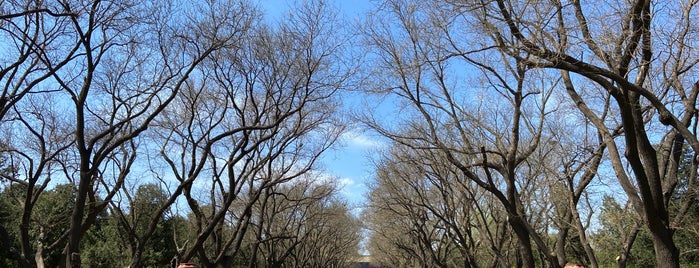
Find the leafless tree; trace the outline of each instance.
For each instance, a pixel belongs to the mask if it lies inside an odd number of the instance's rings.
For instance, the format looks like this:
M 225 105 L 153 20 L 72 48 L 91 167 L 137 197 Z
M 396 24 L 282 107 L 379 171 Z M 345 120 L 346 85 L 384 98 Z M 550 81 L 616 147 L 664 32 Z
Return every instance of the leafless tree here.
M 459 170 L 445 162 L 443 154 L 436 152 L 415 151 L 408 147 L 395 144 L 377 165 L 377 174 L 376 181 L 369 195 L 369 207 L 366 215 L 368 227 L 372 232 L 371 244 L 372 254 L 376 254 L 376 258 L 388 265 L 409 265 L 397 256 L 392 259 L 391 255 L 403 254 L 413 259 L 421 266 L 450 266 L 477 267 L 484 263 L 487 256 L 491 256 L 491 266 L 510 261 L 501 255 L 501 251 L 506 251 L 503 243 L 510 238 L 501 223 L 505 223 L 504 213 L 498 213 L 499 206 L 492 207 L 492 199 L 480 188 L 462 176 Z
M 336 141 L 344 127 L 334 117 L 336 106 L 334 94 L 343 87 L 352 71 L 340 56 L 343 40 L 335 35 L 338 26 L 325 3 L 313 1 L 301 6 L 278 29 L 255 22 L 255 29 L 236 45 L 216 52 L 210 60 L 204 61 L 207 68 L 201 75 L 186 82 L 186 89 L 182 90 L 157 124 L 158 129 L 153 138 L 155 143 L 161 145 L 160 154 L 152 161 L 164 163 L 169 169 L 159 177 L 173 176 L 177 182 L 171 202 L 181 194 L 195 219 L 194 232 L 196 236 L 183 256 L 183 262 L 195 258 L 205 266 L 223 265 L 240 256 L 241 245 L 253 219 L 253 207 L 273 187 L 296 179 L 313 170 L 320 155 Z
M 436 211 L 447 204 L 441 203 L 440 192 L 433 187 L 438 187 L 430 182 L 425 173 L 414 163 L 406 163 L 396 159 L 385 159 L 381 164 L 377 165 L 377 180 L 369 195 L 370 201 L 367 216 L 369 227 L 373 234 L 372 240 L 377 257 L 384 258 L 384 262 L 389 261 L 386 257 L 395 254 L 404 254 L 414 260 L 415 266 L 424 267 L 446 267 L 450 256 L 457 249 L 450 239 L 447 224 L 451 223 L 440 220 L 441 211 Z M 384 263 L 388 265 L 411 265 L 402 261 Z M 379 245 L 383 240 L 387 241 L 386 245 Z M 458 224 L 465 224 L 469 221 L 463 221 Z
M 481 47 L 470 47 L 478 42 L 454 31 L 464 23 L 455 19 L 456 15 L 436 5 L 411 1 L 385 1 L 382 6 L 384 12 L 375 18 L 391 18 L 372 22 L 366 29 L 366 37 L 376 56 L 376 72 L 380 74 L 373 89 L 397 98 L 404 107 L 403 115 L 398 118 L 410 131 L 396 131 L 396 121 L 383 123 L 374 118 L 365 118 L 364 122 L 370 127 L 397 143 L 411 146 L 416 150 L 438 151 L 444 155 L 447 162 L 459 170 L 463 176 L 491 194 L 505 209 L 509 226 L 519 240 L 522 265 L 534 268 L 535 258 L 534 244 L 547 264 L 555 267 L 559 265 L 546 238 L 546 225 L 538 215 L 546 215 L 551 206 L 530 201 L 545 185 L 539 178 L 543 176 L 538 168 L 526 164 L 529 160 L 540 156 L 539 144 L 545 142 L 550 136 L 544 135 L 545 117 L 557 108 L 548 104 L 553 91 L 561 81 L 545 73 L 531 69 L 522 59 L 508 57 L 506 52 L 494 52 Z M 525 56 L 526 50 L 512 51 Z M 464 72 L 474 74 L 468 77 Z
M 337 190 L 332 181 L 323 181 L 309 174 L 305 178 L 274 187 L 268 188 L 254 208 L 253 214 L 257 215 L 252 224 L 254 228 L 249 237 L 250 257 L 250 265 L 264 267 L 343 267 L 349 265 L 358 250 L 360 226 L 358 220 L 353 218 L 347 205 L 340 202 L 337 198 Z
M 13 1 L 3 2 L 2 27 L 4 36 L 11 40 L 8 44 L 8 59 L 17 59 L 4 66 L 0 74 L 4 87 L 0 110 L 4 118 L 12 110 L 14 121 L 21 122 L 20 126 L 9 131 L 10 135 L 15 135 L 27 129 L 37 141 L 23 157 L 32 165 L 29 153 L 31 149 L 40 152 L 39 165 L 30 168 L 32 177 L 27 182 L 41 186 L 50 180 L 68 182 L 75 184 L 77 198 L 71 216 L 71 224 L 64 236 L 66 267 L 80 266 L 79 251 L 80 241 L 99 213 L 103 212 L 111 198 L 119 192 L 132 166 L 136 151 L 134 139 L 147 129 L 153 121 L 174 99 L 180 89 L 203 61 L 215 51 L 235 44 L 245 25 L 236 25 L 238 18 L 248 16 L 235 3 L 214 5 L 200 4 L 201 9 L 211 12 L 198 14 L 163 3 L 127 1 L 63 1 L 48 3 L 34 1 L 21 5 Z M 41 168 L 49 159 L 57 162 L 63 176 L 59 179 L 53 171 Z M 43 188 L 30 189 L 36 193 L 27 194 L 26 214 L 31 215 L 31 204 Z M 61 118 L 66 124 L 57 128 L 47 128 L 54 122 L 52 118 Z M 69 133 L 67 141 L 60 133 L 50 137 L 49 131 Z M 26 105 L 21 103 L 29 94 L 33 96 Z M 56 106 L 49 109 L 40 106 L 50 104 Z M 41 99 L 54 101 L 38 103 Z
M 90 3 L 62 2 L 63 10 L 78 12 L 68 26 L 74 42 L 81 53 L 74 61 L 85 68 L 80 72 L 58 72 L 53 77 L 71 103 L 75 113 L 76 167 L 65 172 L 75 174 L 74 180 L 77 190 L 76 205 L 74 209 L 65 252 L 67 267 L 79 266 L 79 243 L 84 233 L 92 224 L 97 214 L 105 209 L 108 201 L 120 190 L 128 170 L 128 165 L 118 175 L 101 196 L 102 202 L 96 202 L 96 187 L 103 179 L 101 169 L 109 165 L 112 155 L 148 128 L 153 121 L 175 98 L 185 83 L 201 63 L 215 51 L 236 43 L 245 26 L 235 24 L 250 13 L 241 11 L 237 3 L 201 4 L 201 9 L 213 11 L 205 15 L 185 15 L 181 21 L 170 14 L 175 11 L 172 6 L 134 2 L 123 2 L 95 1 Z M 132 149 L 123 153 L 134 154 Z M 183 26 L 175 27 L 178 23 L 184 23 Z M 133 20 L 141 24 L 134 25 Z
M 44 243 L 33 249 L 29 234 L 31 226 L 33 208 L 43 190 L 48 186 L 51 176 L 59 168 L 55 161 L 59 154 L 71 145 L 72 139 L 68 138 L 68 130 L 61 125 L 66 123 L 65 117 L 58 115 L 63 112 L 60 107 L 46 108 L 57 103 L 42 93 L 57 91 L 56 87 L 51 87 L 49 82 L 57 70 L 72 62 L 77 53 L 77 49 L 58 50 L 64 46 L 63 29 L 76 14 L 63 11 L 58 4 L 35 2 L 26 3 L 14 1 L 3 1 L 0 16 L 0 38 L 7 41 L 3 44 L 3 52 L 0 69 L 0 82 L 2 89 L 0 96 L 0 123 L 4 133 L 2 154 L 8 155 L 14 172 L 5 178 L 11 183 L 21 184 L 26 191 L 21 201 L 24 211 L 21 217 L 19 260 L 23 266 L 43 265 L 42 252 L 58 245 L 60 241 L 51 241 L 57 243 Z M 30 97 L 24 105 L 19 102 L 26 97 Z M 52 67 L 46 63 L 51 60 Z M 28 135 L 17 135 L 22 132 Z
M 3 1 L 0 13 L 0 38 L 6 40 L 3 46 L 3 52 L 0 69 L 0 82 L 2 89 L 0 96 L 0 119 L 1 121 L 24 96 L 31 94 L 56 90 L 55 88 L 45 86 L 57 69 L 61 68 L 72 62 L 78 51 L 77 47 L 66 48 L 62 34 L 65 25 L 69 23 L 71 18 L 78 15 L 74 12 L 63 10 L 58 3 L 47 3 L 39 1 L 28 2 L 18 1 Z M 52 66 L 45 64 L 50 58 Z M 63 51 L 58 48 L 65 48 Z
M 692 77 L 698 61 L 697 54 L 691 52 L 697 41 L 694 20 L 697 1 L 683 1 L 661 6 L 651 1 L 611 2 L 585 4 L 579 1 L 538 3 L 499 0 L 490 2 L 448 3 L 452 7 L 473 15 L 485 33 L 491 37 L 490 44 L 529 66 L 559 71 L 568 94 L 580 110 L 600 132 L 609 153 L 611 162 L 619 182 L 653 236 L 657 265 L 667 267 L 679 267 L 678 251 L 673 240 L 673 225 L 683 217 L 681 212 L 672 219 L 668 209 L 668 201 L 676 186 L 679 159 L 686 143 L 696 153 L 699 149 L 695 128 L 696 106 L 699 83 Z M 611 102 L 619 112 L 615 119 L 623 126 L 624 139 L 616 139 L 613 134 L 615 130 L 592 108 L 595 104 L 584 92 L 588 84 L 602 89 L 612 96 Z M 664 136 L 657 148 L 654 143 L 654 136 Z M 624 168 L 627 163 L 631 168 L 630 172 Z M 657 119 L 663 126 L 653 123 Z M 694 203 L 688 197 L 686 203 Z
M 594 178 L 599 178 L 597 174 L 600 166 L 603 161 L 606 147 L 595 127 L 587 124 L 585 119 L 572 113 L 562 119 L 552 119 L 548 121 L 556 121 L 557 128 L 554 133 L 555 137 L 547 146 L 551 146 L 551 158 L 559 161 L 548 161 L 540 164 L 551 173 L 550 187 L 553 192 L 551 201 L 555 209 L 554 225 L 558 232 L 556 239 L 556 256 L 560 265 L 564 265 L 571 261 L 570 257 L 574 257 L 575 261 L 584 263 L 592 267 L 599 267 L 595 252 L 590 241 L 590 226 L 596 214 L 596 210 L 592 203 L 596 201 L 597 196 L 590 193 L 589 186 L 595 184 Z M 579 256 L 568 256 L 566 249 L 573 248 L 569 241 L 579 243 L 584 251 Z M 618 131 L 613 135 L 619 135 Z
M 2 153 L 12 167 L 2 180 L 24 186 L 18 257 L 24 266 L 42 266 L 44 253 L 64 246 L 65 266 L 80 267 L 80 241 L 109 205 L 130 231 L 131 266 L 137 267 L 147 241 L 171 206 L 186 204 L 194 217 L 196 236 L 182 252 L 183 261 L 196 256 L 205 265 L 220 264 L 237 252 L 250 220 L 252 206 L 268 190 L 303 176 L 315 168 L 318 157 L 336 141 L 343 129 L 343 123 L 334 116 L 338 105 L 334 94 L 345 87 L 353 72 L 353 63 L 344 58 L 346 40 L 339 21 L 325 1 L 303 2 L 280 26 L 263 23 L 256 7 L 245 1 L 204 1 L 181 6 L 155 1 L 67 1 L 53 3 L 4 1 L 0 13 L 0 35 L 10 41 L 4 46 L 0 81 L 4 87 L 0 99 L 0 130 L 3 134 Z M 31 241 L 35 220 L 33 208 L 42 192 L 52 183 L 72 183 L 76 196 L 70 219 L 70 225 L 56 241 Z M 137 233 L 132 225 L 133 190 L 143 183 L 155 182 L 170 193 Z M 232 204 L 246 200 L 240 215 L 229 214 Z M 206 243 L 217 246 L 216 251 L 204 252 Z

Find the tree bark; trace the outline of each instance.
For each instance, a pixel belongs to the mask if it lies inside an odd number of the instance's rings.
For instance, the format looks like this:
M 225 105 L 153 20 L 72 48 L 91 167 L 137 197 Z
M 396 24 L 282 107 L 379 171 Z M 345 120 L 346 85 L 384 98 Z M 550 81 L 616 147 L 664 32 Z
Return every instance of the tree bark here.
M 522 267 L 529 268 L 535 268 L 534 256 L 531 243 L 531 239 L 526 227 L 523 225 L 522 220 L 519 215 L 512 215 L 511 212 L 508 216 L 508 221 L 518 239 L 520 247 L 520 252 L 522 263 L 521 262 Z

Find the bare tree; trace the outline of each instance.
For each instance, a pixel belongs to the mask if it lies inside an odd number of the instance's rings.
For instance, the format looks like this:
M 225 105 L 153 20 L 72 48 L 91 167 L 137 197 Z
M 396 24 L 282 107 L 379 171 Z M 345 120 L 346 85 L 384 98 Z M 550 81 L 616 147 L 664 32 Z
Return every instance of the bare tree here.
M 37 217 L 34 208 L 42 194 L 52 180 L 61 177 L 61 166 L 59 162 L 68 148 L 74 144 L 69 128 L 65 127 L 70 120 L 66 117 L 61 115 L 62 109 L 56 106 L 56 102 L 43 95 L 27 96 L 24 103 L 15 104 L 2 125 L 2 131 L 5 137 L 6 145 L 3 149 L 2 154 L 9 158 L 9 163 L 12 167 L 6 177 L 9 187 L 21 186 L 24 192 L 22 197 L 18 201 L 22 208 L 19 232 L 19 263 L 26 267 L 37 266 L 43 266 L 43 256 L 57 247 L 63 246 L 65 241 L 65 235 L 54 241 L 44 237 L 42 241 L 35 241 L 38 237 L 32 235 L 37 228 Z M 44 229 L 57 228 L 57 226 L 50 227 L 45 224 Z M 21 132 L 26 135 L 16 135 Z
M 183 261 L 196 257 L 205 265 L 224 264 L 225 259 L 235 255 L 246 232 L 252 206 L 265 191 L 304 175 L 314 169 L 319 156 L 333 144 L 343 130 L 342 122 L 334 118 L 338 103 L 334 97 L 336 92 L 345 87 L 353 72 L 352 63 L 345 60 L 345 42 L 340 23 L 324 1 L 310 1 L 300 6 L 279 26 L 262 24 L 257 9 L 246 1 L 207 1 L 184 6 L 158 2 L 118 1 L 68 1 L 52 3 L 4 1 L 0 17 L 0 34 L 8 40 L 0 74 L 3 90 L 0 99 L 0 130 L 4 134 L 2 154 L 10 159 L 11 172 L 2 176 L 10 184 L 22 184 L 24 191 L 18 258 L 24 266 L 42 265 L 44 253 L 63 247 L 66 267 L 80 267 L 80 245 L 82 239 L 109 205 L 131 232 L 131 266 L 136 267 L 148 241 L 162 218 L 173 204 L 187 204 L 196 220 L 196 237 L 182 253 Z M 66 182 L 74 185 L 76 197 L 70 218 L 70 225 L 56 241 L 35 240 L 31 233 L 36 222 L 33 207 L 46 187 L 55 182 Z M 169 191 L 169 195 L 135 232 L 134 213 L 123 213 L 134 206 L 132 197 L 144 174 Z M 246 200 L 241 216 L 229 214 L 232 203 Z M 224 225 L 234 226 L 232 234 L 220 235 Z M 217 251 L 204 252 L 205 243 L 216 245 Z
M 652 1 L 609 2 L 594 6 L 575 1 L 569 3 L 557 2 L 532 4 L 524 1 L 501 1 L 461 4 L 453 3 L 452 7 L 474 14 L 484 32 L 490 36 L 494 46 L 529 66 L 559 70 L 568 93 L 579 109 L 598 129 L 606 145 L 619 182 L 652 234 L 658 266 L 679 267 L 678 251 L 673 240 L 673 223 L 668 210 L 668 199 L 677 184 L 677 164 L 685 143 L 696 153 L 699 149 L 695 128 L 696 103 L 699 84 L 691 75 L 698 62 L 696 53 L 689 52 L 696 42 L 696 26 L 692 23 L 697 1 L 676 2 L 656 9 Z M 610 94 L 612 103 L 619 112 L 615 119 L 622 123 L 624 139 L 615 139 L 614 132 L 600 114 L 589 108 L 595 104 L 583 94 L 584 86 L 591 83 Z M 659 148 L 654 147 L 652 136 L 665 135 Z M 658 127 L 649 120 L 656 118 L 663 126 Z M 624 169 L 625 163 L 631 167 L 631 172 Z M 674 219 L 682 219 L 681 212 Z
M 372 250 L 377 250 L 376 255 L 388 265 L 408 265 L 395 260 L 391 260 L 390 255 L 401 251 L 407 255 L 412 255 L 421 266 L 449 266 L 478 267 L 480 263 L 485 263 L 485 256 L 492 255 L 492 263 L 507 262 L 501 259 L 500 250 L 505 251 L 502 244 L 506 238 L 501 225 L 492 223 L 499 221 L 504 222 L 504 217 L 498 218 L 497 208 L 487 208 L 491 201 L 484 191 L 462 176 L 459 170 L 446 163 L 443 155 L 436 152 L 416 151 L 396 143 L 377 165 L 377 174 L 376 181 L 369 196 L 369 208 L 365 214 L 369 228 L 372 232 Z
M 346 267 L 351 265 L 354 260 L 358 257 L 359 245 L 361 238 L 361 224 L 356 216 L 352 214 L 350 208 L 345 202 L 340 200 L 336 197 L 323 205 L 321 209 L 322 213 L 319 217 L 312 218 L 305 224 L 310 230 L 310 234 L 303 240 L 301 245 L 297 247 L 292 257 L 294 261 L 292 266 L 299 267 Z
M 235 46 L 217 52 L 205 64 L 208 68 L 201 76 L 187 82 L 187 86 L 165 112 L 162 120 L 158 120 L 154 141 L 161 146 L 161 160 L 169 170 L 160 176 L 173 175 L 177 183 L 171 202 L 181 193 L 196 221 L 193 232 L 197 235 L 183 255 L 183 262 L 195 258 L 205 266 L 224 265 L 239 257 L 241 245 L 253 219 L 253 207 L 268 190 L 276 186 L 296 179 L 313 170 L 320 155 L 335 142 L 344 127 L 333 117 L 336 107 L 334 93 L 343 87 L 351 72 L 340 56 L 343 39 L 333 38 L 337 25 L 324 2 L 312 2 L 298 8 L 279 29 L 255 23 L 255 29 Z
M 444 154 L 446 161 L 458 169 L 463 176 L 491 194 L 505 208 L 509 225 L 518 239 L 522 264 L 526 267 L 535 267 L 534 245 L 546 263 L 554 267 L 559 265 L 555 256 L 551 254 L 546 236 L 546 225 L 537 215 L 545 215 L 551 206 L 528 201 L 545 185 L 538 178 L 541 172 L 527 163 L 528 159 L 539 157 L 539 144 L 546 141 L 544 117 L 556 109 L 547 104 L 559 80 L 530 68 L 520 58 L 510 59 L 506 53 L 493 53 L 480 47 L 472 49 L 464 36 L 453 31 L 463 25 L 444 9 L 411 1 L 385 1 L 383 6 L 386 12 L 380 14 L 396 20 L 374 21 L 366 30 L 367 41 L 377 54 L 376 69 L 382 76 L 373 88 L 377 91 L 397 97 L 406 110 L 400 118 L 410 131 L 395 131 L 395 122 L 383 124 L 372 118 L 364 119 L 366 124 L 397 143 L 410 146 L 416 150 L 433 150 Z M 460 75 L 460 72 L 473 72 L 474 76 Z M 526 56 L 527 52 L 522 50 L 511 51 Z
M 71 47 L 64 46 L 62 32 L 66 24 L 70 23 L 70 18 L 78 15 L 74 12 L 63 10 L 58 3 L 10 1 L 2 1 L 3 7 L 0 13 L 0 38 L 7 41 L 3 46 L 3 52 L 0 69 L 0 82 L 2 89 L 0 96 L 0 120 L 2 120 L 22 98 L 31 93 L 37 93 L 56 90 L 53 88 L 46 88 L 45 86 L 57 69 L 64 67 L 71 62 L 78 52 L 77 47 Z M 46 61 L 52 59 L 52 66 L 47 66 Z M 61 47 L 66 49 L 59 51 Z
M 202 16 L 186 16 L 183 21 L 174 21 L 170 17 L 171 7 L 132 2 L 95 1 L 88 3 L 62 2 L 63 10 L 75 10 L 78 14 L 68 26 L 81 53 L 75 60 L 85 68 L 81 73 L 59 72 L 52 77 L 71 101 L 75 112 L 76 164 L 74 181 L 77 189 L 76 205 L 72 213 L 72 219 L 65 251 L 67 267 L 79 266 L 79 243 L 84 233 L 92 224 L 97 214 L 104 210 L 109 200 L 120 190 L 129 167 L 123 166 L 126 172 L 121 172 L 101 197 L 102 202 L 97 202 L 95 197 L 96 187 L 103 178 L 100 169 L 108 165 L 111 155 L 147 129 L 151 123 L 172 101 L 199 64 L 213 52 L 236 42 L 242 29 L 235 24 L 227 23 L 247 14 L 239 12 L 235 3 L 203 6 L 207 10 L 217 10 Z M 179 29 L 172 26 L 184 21 L 185 26 Z M 144 23 L 139 25 L 132 25 L 133 21 Z
M 606 147 L 601 137 L 593 126 L 586 125 L 586 120 L 570 113 L 565 119 L 559 120 L 554 139 L 550 142 L 552 159 L 558 158 L 560 160 L 541 163 L 551 173 L 550 188 L 554 192 L 552 202 L 556 212 L 554 219 L 554 224 L 558 232 L 556 239 L 556 256 L 560 265 L 564 265 L 571 260 L 567 253 L 572 246 L 569 242 L 579 243 L 584 251 L 582 255 L 574 256 L 576 261 L 584 263 L 592 267 L 599 267 L 596 255 L 589 238 L 589 228 L 593 219 L 596 214 L 592 202 L 596 202 L 595 197 L 588 190 L 589 186 L 595 184 L 594 179 L 598 177 L 598 170 L 603 160 Z M 620 135 L 619 130 L 613 135 Z
M 37 141 L 33 150 L 40 152 L 39 165 L 30 168 L 32 177 L 27 183 L 41 185 L 40 177 L 47 183 L 52 178 L 57 179 L 52 170 L 41 169 L 50 160 L 57 161 L 65 180 L 74 183 L 77 196 L 71 219 L 71 225 L 64 238 L 66 265 L 70 267 L 80 266 L 79 247 L 82 237 L 115 194 L 120 190 L 133 162 L 136 149 L 132 140 L 140 135 L 174 98 L 184 83 L 202 61 L 214 51 L 233 44 L 237 35 L 242 29 L 229 22 L 244 14 L 235 9 L 236 5 L 206 6 L 209 13 L 174 16 L 176 12 L 186 12 L 165 4 L 128 1 L 62 1 L 54 3 L 32 2 L 22 5 L 10 0 L 7 6 L 3 5 L 2 23 L 3 35 L 9 38 L 8 52 L 16 52 L 5 59 L 17 59 L 3 67 L 0 78 L 4 84 L 0 112 L 4 117 L 29 94 L 36 95 L 31 104 L 14 111 L 16 120 L 23 123 L 8 132 L 13 135 L 20 132 L 23 124 Z M 51 118 L 73 117 L 60 131 L 71 134 L 67 142 L 62 141 L 63 136 L 47 136 Z M 26 214 L 31 215 L 31 205 L 43 188 L 30 187 L 34 193 L 27 193 Z M 53 109 L 24 109 L 33 105 L 41 107 L 35 100 L 55 100 Z M 49 146 L 69 146 L 57 151 Z M 24 158 L 32 165 L 27 152 Z M 58 151 L 63 151 L 59 159 Z
M 385 259 L 396 251 L 411 257 L 415 262 L 414 266 L 425 267 L 447 267 L 450 256 L 456 248 L 454 243 L 449 238 L 448 222 L 441 221 L 438 217 L 443 215 L 437 211 L 439 207 L 448 205 L 442 203 L 439 190 L 432 190 L 436 186 L 430 183 L 418 165 L 411 165 L 396 159 L 385 159 L 382 164 L 377 165 L 377 182 L 369 194 L 370 205 L 367 217 L 370 229 L 373 233 L 373 237 L 377 257 Z M 385 265 L 411 265 L 404 262 L 390 262 Z M 379 246 L 382 240 L 386 240 L 387 244 Z M 458 224 L 465 224 L 469 221 L 463 221 Z
M 304 178 L 269 188 L 256 205 L 253 213 L 257 215 L 252 223 L 254 227 L 249 237 L 250 257 L 249 265 L 264 267 L 342 267 L 347 266 L 355 255 L 358 249 L 360 224 L 350 215 L 349 207 L 337 199 L 337 190 L 332 181 L 322 181 L 310 174 Z
M 60 240 L 42 244 L 33 250 L 30 234 L 33 207 L 51 179 L 51 175 L 58 167 L 55 161 L 58 155 L 70 145 L 72 140 L 66 136 L 68 130 L 61 126 L 66 118 L 56 115 L 63 112 L 61 107 L 45 108 L 58 103 L 43 95 L 31 96 L 56 91 L 49 82 L 57 70 L 71 63 L 77 52 L 77 48 L 65 48 L 62 33 L 65 25 L 77 14 L 63 11 L 58 4 L 37 2 L 23 3 L 12 1 L 4 1 L 0 17 L 0 38 L 5 39 L 0 69 L 0 82 L 2 89 L 0 96 L 0 120 L 5 137 L 2 144 L 7 144 L 2 153 L 10 156 L 11 165 L 17 167 L 7 178 L 10 182 L 20 184 L 26 191 L 20 203 L 23 207 L 20 226 L 20 263 L 26 267 L 43 265 L 42 252 L 60 244 Z M 20 101 L 28 96 L 31 98 L 21 105 Z M 52 67 L 47 64 L 48 59 L 52 60 Z M 29 135 L 16 135 L 23 132 Z M 58 50 L 59 46 L 67 49 Z

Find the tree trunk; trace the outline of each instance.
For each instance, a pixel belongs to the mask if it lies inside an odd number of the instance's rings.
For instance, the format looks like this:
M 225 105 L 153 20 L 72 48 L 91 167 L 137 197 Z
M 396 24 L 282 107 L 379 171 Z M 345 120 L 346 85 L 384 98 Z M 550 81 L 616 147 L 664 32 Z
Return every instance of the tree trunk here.
M 43 268 L 46 266 L 44 265 L 43 252 L 44 247 L 43 242 L 42 242 L 45 236 L 44 228 L 40 226 L 39 229 L 39 235 L 37 241 L 35 257 L 36 267 L 39 268 Z
M 558 261 L 559 265 L 563 266 L 567 263 L 566 254 L 565 250 L 566 242 L 570 228 L 570 226 L 565 224 L 571 221 L 571 215 L 570 211 L 566 211 L 566 215 L 564 223 L 560 224 L 566 226 L 559 226 L 560 229 L 558 233 L 556 242 L 555 246 L 556 252 L 556 257 Z
M 518 215 L 513 215 L 509 214 L 508 221 L 518 239 L 520 246 L 521 263 L 521 267 L 530 268 L 534 268 L 535 266 L 534 257 L 529 234 L 527 230 L 523 225 Z
M 131 262 L 129 266 L 130 267 L 141 267 L 140 263 L 142 256 L 142 249 L 140 246 L 136 246 L 136 250 L 132 252 L 131 253 Z M 144 243 L 144 241 L 139 242 L 142 243 Z
M 664 199 L 657 154 L 644 128 L 642 109 L 638 94 L 626 88 L 626 95 L 613 95 L 619 104 L 624 130 L 628 133 L 624 136 L 626 143 L 626 157 L 636 177 L 638 187 L 644 208 L 646 223 L 653 237 L 653 241 L 656 257 L 656 263 L 658 267 L 679 267 L 679 254 L 672 237 L 673 233 L 669 225 L 669 214 Z
M 638 223 L 635 223 L 635 224 L 632 231 L 629 235 L 625 240 L 623 245 L 621 246 L 623 247 L 620 253 L 620 254 L 616 259 L 617 264 L 617 268 L 625 268 L 628 257 L 629 254 L 633 244 L 640 230 L 640 227 Z
M 81 159 L 83 171 L 81 171 L 80 180 L 76 201 L 76 203 L 71 216 L 71 221 L 68 238 L 68 242 L 65 248 L 64 253 L 66 260 L 66 268 L 79 268 L 81 264 L 79 252 L 79 246 L 82 235 L 82 228 L 83 218 L 87 196 L 87 188 L 90 187 L 90 182 L 91 174 L 83 170 L 89 169 L 89 165 L 85 159 Z M 88 165 L 88 169 L 84 167 Z
M 577 231 L 578 229 L 578 236 L 586 254 L 588 258 L 589 264 L 592 268 L 598 268 L 598 263 L 594 251 L 591 246 L 587 238 L 584 227 L 580 218 L 579 212 L 577 210 L 573 210 L 572 213 L 576 226 Z
M 672 268 L 679 267 L 679 253 L 673 240 L 672 235 L 672 231 L 664 226 L 659 226 L 655 232 L 651 231 L 653 240 L 652 238 L 656 257 L 656 267 L 665 267 Z

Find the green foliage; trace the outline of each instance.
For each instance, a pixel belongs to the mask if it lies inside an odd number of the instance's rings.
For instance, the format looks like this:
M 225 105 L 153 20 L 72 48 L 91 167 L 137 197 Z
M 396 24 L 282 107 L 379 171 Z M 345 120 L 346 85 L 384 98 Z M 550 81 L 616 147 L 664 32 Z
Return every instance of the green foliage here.
M 649 267 L 647 268 L 657 267 L 656 265 L 655 256 L 652 239 L 650 232 L 644 227 L 639 233 L 636 239 L 632 248 L 631 253 L 627 265 L 631 267 Z
M 13 255 L 17 255 L 18 246 L 16 236 L 17 238 L 20 212 L 15 204 L 12 192 L 14 188 L 4 188 L 0 194 L 0 266 L 5 267 L 18 267 L 18 266 Z
M 99 220 L 91 230 L 87 233 L 82 245 L 81 252 L 81 259 L 83 267 L 123 267 L 128 266 L 129 257 L 125 254 L 129 253 L 124 248 L 119 237 L 119 233 L 115 223 L 111 218 L 104 218 Z
M 88 233 L 85 238 L 81 251 L 81 259 L 83 267 L 124 267 L 129 266 L 131 262 L 129 238 L 123 227 L 118 222 L 114 215 L 109 215 L 100 220 L 95 225 Z M 180 216 L 177 216 L 161 221 L 152 235 L 148 240 L 144 248 L 139 265 L 139 267 L 163 267 L 163 265 L 169 263 L 171 259 L 175 254 L 176 248 L 174 244 L 174 229 L 181 229 L 186 219 Z
M 12 267 L 8 265 L 12 263 L 19 245 L 16 243 L 17 239 L 20 214 L 21 212 L 16 204 L 17 192 L 21 190 L 20 187 L 9 187 L 3 189 L 0 193 L 0 264 L 4 267 Z M 15 254 L 11 253 L 15 250 Z
M 146 250 L 143 254 L 142 262 L 141 263 L 142 267 L 162 267 L 162 264 L 169 263 L 172 258 L 176 253 L 176 248 L 173 235 L 177 223 L 181 221 L 181 218 L 177 217 L 178 218 L 169 219 L 162 221 L 162 223 L 158 225 L 156 230 L 145 246 Z
M 63 184 L 65 185 L 57 185 L 56 187 L 41 194 L 36 204 L 32 215 L 35 222 L 32 226 L 34 227 L 32 231 L 35 240 L 43 238 L 44 243 L 52 243 L 59 240 L 62 235 L 70 227 L 70 213 L 75 202 L 75 193 L 72 185 Z M 61 250 L 52 250 L 45 255 L 44 259 L 46 267 L 55 267 L 60 265 L 62 256 Z
M 176 247 L 174 243 L 174 236 L 175 225 L 182 221 L 180 217 L 168 218 L 159 217 L 154 213 L 164 206 L 167 200 L 167 196 L 159 186 L 155 184 L 145 184 L 138 187 L 128 212 L 125 212 L 124 219 L 128 219 L 128 222 L 120 221 L 114 214 L 109 222 L 116 233 L 112 235 L 112 240 L 119 241 L 118 247 L 127 254 L 136 254 L 137 248 L 141 243 L 145 242 L 138 265 L 141 267 L 162 267 L 162 265 L 169 262 L 176 252 Z M 157 222 L 156 228 L 152 234 L 147 233 L 152 220 Z M 127 255 L 121 258 L 132 262 L 132 256 Z
M 594 233 L 592 237 L 596 254 L 598 261 L 601 266 L 616 266 L 616 260 L 620 253 L 625 239 L 632 231 L 636 224 L 640 220 L 637 215 L 627 206 L 623 208 L 612 196 L 604 195 L 599 219 L 601 228 Z M 654 267 L 655 256 L 651 238 L 649 233 L 646 229 L 641 229 L 636 238 L 626 264 L 641 267 Z
M 131 261 L 128 240 L 128 232 L 119 225 L 116 217 L 105 212 L 98 216 L 95 224 L 86 234 L 81 244 L 81 259 L 83 267 L 121 267 L 128 266 Z M 32 247 L 37 247 L 37 241 L 42 237 L 41 241 L 46 244 L 57 242 L 70 225 L 69 221 L 71 208 L 75 200 L 75 193 L 71 185 L 58 185 L 53 188 L 45 191 L 41 194 L 33 209 L 30 232 Z M 0 234 L 3 238 L 0 242 L 0 267 L 19 267 L 18 253 L 19 243 L 19 225 L 23 208 L 18 198 L 23 195 L 24 190 L 22 186 L 15 185 L 3 189 L 0 194 Z M 140 267 L 161 267 L 170 261 L 176 250 L 173 237 L 175 224 L 181 224 L 185 220 L 181 217 L 175 217 L 165 220 L 161 220 L 152 236 L 148 240 L 142 255 Z M 135 228 L 140 236 L 142 235 L 151 219 L 154 210 L 164 202 L 165 196 L 158 188 L 151 185 L 144 185 L 137 191 L 133 208 L 137 213 Z M 62 263 L 62 250 L 65 240 L 50 250 L 45 250 L 44 261 L 46 267 L 59 267 Z
M 76 196 L 71 185 L 58 185 L 51 189 L 41 192 L 32 210 L 29 232 L 31 246 L 37 248 L 40 240 L 45 248 L 57 241 L 62 241 L 61 237 L 69 226 L 70 212 Z M 10 184 L 10 187 L 4 188 L 0 195 L 0 222 L 2 239 L 0 253 L 0 262 L 19 264 L 19 243 L 21 219 L 25 201 L 21 198 L 26 194 L 26 187 L 18 184 Z M 55 267 L 61 264 L 61 250 L 51 250 L 44 253 L 44 262 L 47 267 Z M 59 243 L 52 248 L 62 248 L 63 244 Z M 29 258 L 31 262 L 34 258 Z M 39 193 L 35 190 L 34 194 Z

